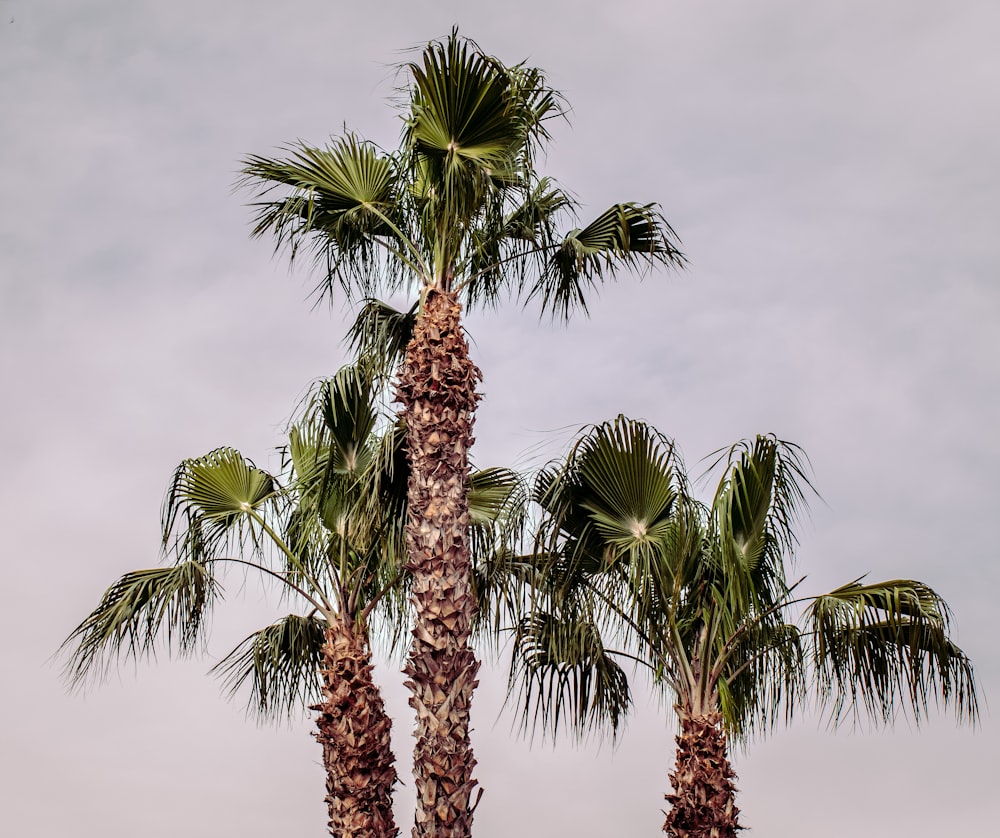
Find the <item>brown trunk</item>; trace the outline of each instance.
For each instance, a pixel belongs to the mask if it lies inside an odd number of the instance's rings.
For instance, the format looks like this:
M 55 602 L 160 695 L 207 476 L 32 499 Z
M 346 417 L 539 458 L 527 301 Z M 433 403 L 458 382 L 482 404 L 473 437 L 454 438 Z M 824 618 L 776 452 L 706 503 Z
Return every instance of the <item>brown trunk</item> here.
M 467 838 L 471 833 L 474 759 L 469 736 L 469 710 L 479 665 L 469 644 L 470 628 L 476 609 L 470 581 L 467 492 L 468 459 L 480 372 L 470 359 L 460 320 L 460 306 L 453 294 L 431 291 L 408 348 L 396 398 L 403 404 L 407 428 L 407 452 L 411 467 L 408 495 L 409 515 L 407 528 L 408 566 L 413 576 L 411 601 L 415 619 L 409 660 L 404 670 L 411 695 L 409 702 L 416 712 L 414 775 L 417 800 L 413 838 Z
M 662 830 L 672 838 L 735 838 L 737 831 L 743 828 L 738 825 L 739 811 L 735 804 L 734 773 L 728 759 L 726 737 L 721 727 L 722 717 L 718 712 L 693 716 L 676 707 L 681 723 L 681 734 L 676 737 L 677 753 L 675 771 L 669 777 L 674 793 L 665 796 L 671 807 Z
M 390 838 L 399 834 L 392 813 L 392 788 L 397 778 L 390 741 L 391 722 L 386 713 L 381 695 L 373 680 L 371 658 L 367 637 L 344 623 L 328 626 L 322 651 L 323 702 L 311 708 L 318 711 L 316 739 L 322 744 L 324 765 L 327 773 L 327 797 L 330 834 L 336 838 Z

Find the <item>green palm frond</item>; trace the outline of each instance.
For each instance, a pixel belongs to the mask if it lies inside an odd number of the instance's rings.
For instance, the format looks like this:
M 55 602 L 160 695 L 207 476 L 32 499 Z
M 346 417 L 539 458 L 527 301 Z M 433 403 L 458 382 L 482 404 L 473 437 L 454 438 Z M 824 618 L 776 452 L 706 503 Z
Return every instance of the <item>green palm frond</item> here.
M 394 158 L 379 151 L 375 146 L 349 134 L 324 148 L 314 148 L 301 143 L 288 149 L 289 157 L 277 160 L 254 155 L 243 161 L 241 185 L 253 187 L 263 196 L 280 187 L 286 191 L 286 197 L 254 204 L 257 214 L 252 234 L 255 238 L 270 232 L 274 236 L 276 250 L 288 246 L 293 259 L 304 242 L 311 242 L 328 271 L 321 293 L 329 293 L 335 280 L 350 300 L 359 287 L 363 296 L 372 296 L 379 280 L 398 281 L 412 266 L 407 264 L 405 232 L 399 228 L 406 217 L 396 185 L 400 180 L 400 171 Z
M 573 453 L 575 475 L 578 479 L 576 502 L 589 513 L 594 528 L 605 545 L 616 554 L 628 553 L 658 540 L 663 526 L 668 519 L 675 496 L 673 461 L 675 457 L 673 444 L 646 425 L 619 416 L 616 420 L 595 427 Z
M 81 684 L 92 674 L 102 675 L 110 664 L 123 656 L 135 659 L 152 654 L 158 641 L 163 640 L 169 648 L 184 654 L 193 651 L 201 638 L 207 613 L 221 590 L 206 564 L 191 560 L 168 567 L 135 571 L 124 575 L 105 592 L 99 605 L 71 634 L 63 645 L 63 649 L 74 648 L 65 672 L 70 683 Z
M 522 619 L 517 629 L 508 687 L 510 695 L 516 694 L 524 729 L 549 734 L 555 739 L 561 729 L 581 738 L 589 730 L 607 727 L 614 737 L 620 732 L 632 702 L 627 675 L 605 646 L 598 626 L 576 615 L 546 613 L 537 611 Z
M 373 399 L 372 379 L 356 365 L 342 367 L 333 378 L 323 383 L 320 389 L 319 406 L 325 429 L 328 433 L 331 446 L 330 467 L 334 473 L 356 476 L 367 464 L 370 453 L 370 438 L 378 418 Z
M 725 659 L 723 677 L 718 681 L 719 704 L 729 735 L 744 742 L 755 733 L 768 733 L 781 721 L 790 722 L 795 710 L 806 702 L 808 693 L 807 666 L 802 635 L 797 626 L 780 621 L 780 613 L 777 618 L 748 626 L 740 636 L 739 642 Z
M 528 292 L 527 299 L 539 298 L 542 312 L 566 320 L 577 309 L 587 314 L 587 291 L 596 287 L 604 278 L 605 271 L 612 272 L 617 268 L 640 269 L 657 263 L 681 269 L 685 263 L 676 235 L 655 204 L 621 203 L 611 207 L 583 229 L 572 230 L 551 254 L 545 270 Z
M 799 446 L 778 439 L 773 435 L 758 435 L 755 439 L 742 441 L 723 451 L 715 452 L 716 464 L 726 462 L 727 470 L 718 487 L 713 505 L 719 515 L 720 525 L 726 537 L 738 551 L 745 565 L 751 569 L 760 563 L 767 541 L 771 539 L 775 547 L 791 556 L 797 543 L 794 530 L 800 514 L 807 510 L 807 493 L 816 493 L 808 477 L 808 463 Z
M 468 502 L 471 521 L 473 526 L 490 526 L 500 521 L 513 505 L 522 507 L 524 500 L 524 487 L 522 477 L 511 469 L 497 467 L 474 471 L 469 477 L 468 488 Z
M 362 506 L 361 513 L 367 521 L 375 523 L 374 529 L 378 531 L 387 551 L 397 553 L 404 551 L 404 533 L 407 511 L 407 491 L 410 469 L 406 453 L 406 425 L 398 418 L 379 438 L 374 448 L 369 465 L 361 475 L 358 492 Z
M 257 511 L 268 502 L 277 497 L 278 488 L 273 477 L 255 466 L 233 448 L 219 448 L 201 457 L 186 460 L 178 467 L 164 503 L 163 516 L 163 533 L 165 541 L 169 538 L 179 513 L 187 509 L 193 510 L 208 526 L 223 530 L 232 527 L 246 514 Z
M 917 723 L 925 716 L 932 700 L 953 707 L 959 720 L 975 721 L 979 713 L 971 661 L 948 637 L 950 614 L 944 601 L 926 584 L 910 580 L 895 580 L 864 585 L 858 580 L 815 599 L 806 613 L 813 638 L 812 650 L 821 698 L 832 705 L 833 719 L 839 721 L 846 710 L 856 711 L 862 706 L 874 720 L 890 722 L 901 706 L 909 710 Z
M 320 423 L 306 420 L 291 426 L 288 430 L 288 444 L 284 452 L 287 458 L 286 466 L 290 467 L 294 485 L 300 494 L 305 494 L 311 491 L 322 482 L 329 469 L 330 446 L 324 441 L 325 431 Z
M 548 515 L 536 539 L 536 548 L 553 556 L 564 556 L 568 564 L 565 585 L 577 574 L 583 574 L 585 583 L 619 586 L 609 597 L 624 594 L 629 601 L 645 610 L 658 608 L 660 600 L 674 588 L 672 576 L 675 569 L 666 550 L 674 504 L 683 488 L 678 456 L 672 442 L 646 424 L 622 417 L 588 428 L 562 464 L 541 472 L 535 496 Z M 630 583 L 604 573 L 622 562 Z
M 212 672 L 222 677 L 225 690 L 234 697 L 244 690 L 249 690 L 248 709 L 263 719 L 277 719 L 291 716 L 296 710 L 301 711 L 318 701 L 321 692 L 319 673 L 325 636 L 326 622 L 318 617 L 291 614 L 249 636 L 213 668 Z
M 502 184 L 515 183 L 519 175 L 519 159 L 528 137 L 535 111 L 525 107 L 524 88 L 512 84 L 508 71 L 499 61 L 484 54 L 474 42 L 461 38 L 454 29 L 446 41 L 429 43 L 419 61 L 407 65 L 413 83 L 405 143 L 420 162 L 425 183 L 424 194 L 434 207 L 443 232 L 444 225 L 461 227 L 469 223 L 483 207 L 498 181 Z
M 417 314 L 417 303 L 405 311 L 400 311 L 385 303 L 375 299 L 365 301 L 348 334 L 348 343 L 359 359 L 359 364 L 371 370 L 374 375 L 390 377 L 404 357 L 406 348 L 413 335 Z
M 528 494 L 523 476 L 509 469 L 494 467 L 473 472 L 470 476 L 468 498 L 471 523 L 469 530 L 473 589 L 479 607 L 473 628 L 475 635 L 495 649 L 499 649 L 504 627 L 509 626 L 519 615 L 524 585 L 519 577 L 518 565 L 527 515 Z

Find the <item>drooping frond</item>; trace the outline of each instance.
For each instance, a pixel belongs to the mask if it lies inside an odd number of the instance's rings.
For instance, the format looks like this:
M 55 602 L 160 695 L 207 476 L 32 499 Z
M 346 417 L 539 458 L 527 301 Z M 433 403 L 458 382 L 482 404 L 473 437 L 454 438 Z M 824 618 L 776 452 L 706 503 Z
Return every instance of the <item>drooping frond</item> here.
M 364 303 L 348 333 L 348 343 L 359 359 L 359 364 L 378 376 L 385 377 L 392 375 L 403 358 L 407 345 L 412 338 L 417 314 L 417 304 L 404 312 L 376 299 L 369 299 Z
M 510 626 L 519 614 L 522 589 L 515 564 L 522 544 L 527 512 L 527 490 L 522 476 L 510 469 L 494 467 L 473 472 L 469 478 L 468 500 L 471 523 L 469 532 L 473 591 L 479 604 L 473 630 L 476 635 L 497 648 L 501 640 L 503 627 Z
M 795 710 L 806 701 L 808 688 L 807 665 L 801 631 L 794 625 L 783 622 L 779 613 L 778 619 L 761 621 L 744 627 L 723 665 L 722 676 L 718 682 L 719 706 L 728 734 L 743 742 L 756 733 L 767 733 L 781 721 L 790 721 Z
M 546 268 L 528 292 L 527 299 L 538 298 L 543 313 L 565 321 L 577 309 L 587 314 L 587 292 L 603 282 L 605 271 L 612 272 L 618 267 L 639 270 L 657 263 L 677 268 L 683 267 L 685 260 L 675 233 L 654 204 L 621 203 L 611 207 L 583 229 L 573 229 L 550 255 Z
M 562 237 L 558 226 L 564 217 L 570 217 L 575 207 L 573 200 L 549 178 L 543 177 L 533 183 L 529 172 L 520 188 L 510 190 L 505 205 L 497 213 L 483 213 L 469 233 L 464 260 L 457 268 L 463 277 L 463 297 L 467 305 L 488 308 L 494 307 L 510 295 L 522 293 L 527 283 L 545 271 L 548 255 L 559 246 Z
M 71 683 L 81 684 L 92 674 L 102 675 L 109 666 L 123 656 L 135 659 L 152 654 L 158 641 L 163 640 L 169 649 L 185 654 L 196 649 L 205 625 L 205 617 L 220 589 L 207 566 L 201 562 L 190 560 L 168 567 L 140 570 L 125 574 L 105 592 L 99 605 L 72 633 L 62 646 L 73 650 L 65 672 Z
M 222 677 L 225 689 L 234 697 L 242 691 L 248 691 L 248 709 L 263 719 L 277 719 L 290 716 L 297 711 L 302 712 L 320 698 L 320 668 L 326 623 L 318 617 L 291 614 L 249 636 L 213 668 L 212 672 Z
M 933 702 L 953 707 L 959 720 L 976 721 L 978 705 L 971 661 L 948 637 L 950 614 L 944 601 L 926 584 L 908 579 L 866 584 L 858 580 L 815 599 L 808 610 L 808 623 L 813 635 L 812 651 L 821 699 L 831 706 L 834 721 L 839 721 L 845 713 L 863 708 L 872 719 L 889 723 L 900 709 L 908 709 L 919 724 Z
M 598 626 L 576 614 L 536 611 L 521 620 L 517 628 L 509 682 L 510 695 L 516 694 L 524 729 L 556 737 L 561 729 L 581 738 L 588 730 L 606 728 L 616 737 L 620 731 L 632 702 L 627 676 L 610 651 L 606 649 Z

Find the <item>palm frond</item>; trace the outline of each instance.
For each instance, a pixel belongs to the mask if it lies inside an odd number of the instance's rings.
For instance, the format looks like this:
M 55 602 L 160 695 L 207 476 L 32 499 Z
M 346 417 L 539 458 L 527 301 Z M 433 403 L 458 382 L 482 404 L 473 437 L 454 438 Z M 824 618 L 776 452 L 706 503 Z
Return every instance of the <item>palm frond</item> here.
M 669 267 L 680 268 L 686 264 L 676 235 L 655 204 L 620 203 L 611 207 L 582 229 L 573 229 L 552 252 L 545 270 L 528 292 L 527 301 L 538 298 L 543 313 L 565 320 L 577 309 L 587 314 L 587 292 L 603 282 L 605 271 L 613 272 L 616 268 L 639 269 L 659 263 Z
M 277 719 L 291 716 L 296 710 L 301 711 L 318 701 L 321 691 L 320 669 L 326 622 L 318 617 L 291 614 L 249 636 L 213 668 L 212 672 L 220 676 L 227 692 L 233 697 L 248 689 L 248 709 L 262 719 Z
M 368 299 L 364 303 L 348 333 L 348 343 L 359 359 L 359 364 L 381 377 L 389 377 L 402 361 L 407 346 L 413 335 L 417 313 L 417 303 L 404 312 L 376 299 Z
M 508 687 L 510 695 L 516 694 L 524 729 L 556 737 L 561 729 L 581 738 L 588 730 L 606 727 L 614 737 L 620 732 L 632 702 L 627 676 L 604 644 L 598 627 L 580 615 L 536 611 L 522 620 L 517 629 Z
M 103 675 L 111 664 L 124 656 L 136 659 L 152 654 L 158 641 L 163 640 L 169 649 L 185 654 L 196 649 L 205 626 L 205 618 L 220 589 L 206 564 L 192 560 L 168 567 L 140 570 L 125 574 L 105 592 L 98 607 L 75 629 L 63 644 L 63 649 L 73 648 L 66 670 L 66 676 L 72 684 L 81 684 L 92 674 Z
M 427 182 L 424 193 L 439 210 L 435 213 L 442 225 L 464 226 L 479 212 L 498 178 L 505 182 L 517 177 L 518 159 L 529 133 L 522 100 L 516 97 L 507 69 L 497 60 L 487 55 L 472 41 L 462 38 L 453 30 L 447 41 L 429 43 L 419 61 L 406 65 L 413 82 L 405 142 L 421 165 L 423 176 Z
M 925 716 L 932 701 L 953 707 L 959 720 L 975 721 L 978 715 L 978 703 L 971 661 L 948 637 L 950 615 L 945 603 L 929 586 L 914 580 L 895 580 L 864 585 L 858 580 L 815 599 L 806 613 L 813 638 L 812 650 L 821 700 L 831 705 L 834 722 L 839 721 L 847 710 L 863 709 L 876 721 L 890 722 L 901 708 L 909 710 L 917 723 Z
M 187 509 L 193 510 L 206 525 L 226 530 L 238 522 L 245 513 L 257 510 L 277 496 L 277 484 L 271 475 L 257 468 L 233 448 L 223 447 L 197 458 L 185 460 L 177 469 L 165 500 L 162 517 L 164 542 L 168 540 L 174 528 L 178 514 Z
M 369 451 L 370 437 L 376 425 L 377 413 L 374 404 L 371 378 L 357 365 L 349 365 L 340 369 L 333 378 L 323 383 L 320 390 L 320 411 L 331 445 L 330 467 L 334 473 L 356 475 L 364 469 Z
M 804 704 L 808 695 L 807 666 L 802 635 L 795 625 L 783 622 L 778 614 L 775 619 L 755 623 L 741 633 L 738 644 L 726 658 L 723 676 L 718 680 L 719 704 L 729 735 L 743 742 L 756 733 L 767 733 L 781 721 L 790 722 L 795 710 Z
M 405 226 L 405 211 L 400 203 L 406 194 L 396 192 L 401 173 L 393 157 L 380 152 L 374 145 L 349 134 L 322 149 L 300 143 L 287 149 L 289 156 L 281 160 L 252 155 L 243 161 L 241 185 L 255 188 L 262 197 L 277 188 L 285 188 L 285 197 L 253 204 L 257 212 L 252 234 L 255 238 L 270 232 L 274 237 L 276 250 L 289 246 L 293 261 L 303 244 L 310 244 L 327 269 L 324 283 L 319 289 L 322 296 L 331 292 L 336 281 L 350 301 L 359 287 L 363 296 L 372 296 L 379 280 L 400 281 L 412 268 L 407 255 L 410 246 L 400 225 Z
M 475 635 L 497 650 L 503 636 L 503 627 L 512 625 L 519 615 L 525 589 L 515 566 L 521 551 L 527 517 L 527 489 L 523 477 L 513 470 L 494 467 L 473 472 L 469 479 L 468 501 L 471 521 L 469 531 L 473 591 L 479 605 L 473 629 Z

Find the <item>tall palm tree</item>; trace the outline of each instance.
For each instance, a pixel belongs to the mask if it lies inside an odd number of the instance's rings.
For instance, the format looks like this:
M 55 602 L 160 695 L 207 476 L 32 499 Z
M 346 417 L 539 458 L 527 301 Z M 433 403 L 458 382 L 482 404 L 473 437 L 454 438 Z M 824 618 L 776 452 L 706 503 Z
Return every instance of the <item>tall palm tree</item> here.
M 396 424 L 379 433 L 371 381 L 355 367 L 345 367 L 331 380 L 322 382 L 299 422 L 291 426 L 282 476 L 270 475 L 229 447 L 181 463 L 176 472 L 164 505 L 163 539 L 170 565 L 127 573 L 108 589 L 99 605 L 70 635 L 68 675 L 77 684 L 123 655 L 137 657 L 150 653 L 161 639 L 185 655 L 199 648 L 205 628 L 204 617 L 220 593 L 225 567 L 250 568 L 274 582 L 306 613 L 293 613 L 252 634 L 213 668 L 233 693 L 249 686 L 251 707 L 263 718 L 283 717 L 305 706 L 316 711 L 317 739 L 323 748 L 330 833 L 339 838 L 383 838 L 398 834 L 392 811 L 392 790 L 397 778 L 390 742 L 391 723 L 372 675 L 371 626 L 376 622 L 391 641 L 397 640 L 406 621 L 403 546 L 406 473 L 402 429 Z M 508 470 L 492 469 L 472 475 L 478 542 L 485 550 L 495 548 L 500 521 L 517 502 L 520 480 Z
M 654 204 L 617 203 L 584 227 L 560 235 L 556 224 L 575 210 L 570 196 L 536 170 L 537 155 L 548 139 L 547 121 L 564 114 L 562 98 L 546 84 L 542 71 L 522 64 L 508 67 L 453 31 L 445 41 L 429 43 L 417 60 L 403 65 L 404 127 L 400 148 L 386 152 L 348 132 L 324 148 L 295 144 L 284 159 L 249 156 L 242 169 L 247 183 L 261 191 L 254 234 L 274 233 L 278 247 L 289 245 L 293 259 L 302 246 L 312 247 L 323 270 L 320 294 L 340 288 L 350 301 L 409 291 L 416 299 L 396 396 L 403 406 L 411 470 L 407 537 L 415 626 L 406 671 L 416 718 L 415 774 L 417 801 L 414 836 L 467 836 L 471 828 L 474 759 L 469 739 L 469 708 L 479 665 L 468 643 L 476 605 L 470 583 L 466 482 L 480 372 L 470 358 L 461 320 L 462 306 L 491 306 L 508 297 L 539 301 L 542 311 L 561 318 L 586 307 L 586 294 L 617 267 L 635 268 L 654 263 L 683 264 L 673 232 Z
M 920 722 L 932 701 L 953 706 L 960 721 L 977 718 L 976 688 L 970 660 L 948 637 L 949 611 L 943 600 L 924 582 L 902 579 L 871 583 L 858 578 L 821 596 L 800 596 L 786 574 L 796 541 L 794 524 L 810 487 L 801 450 L 772 436 L 760 436 L 718 453 L 723 474 L 710 504 L 693 499 L 674 443 L 648 425 L 621 417 L 588 429 L 564 459 L 539 473 L 534 494 L 543 511 L 535 544 L 532 608 L 519 625 L 512 677 L 528 726 L 581 731 L 604 725 L 616 733 L 632 699 L 625 666 L 643 665 L 673 701 L 680 725 L 665 832 L 677 838 L 730 838 L 740 828 L 727 740 L 766 731 L 812 698 L 830 710 L 834 721 L 864 711 L 878 722 L 891 722 L 902 707 Z

